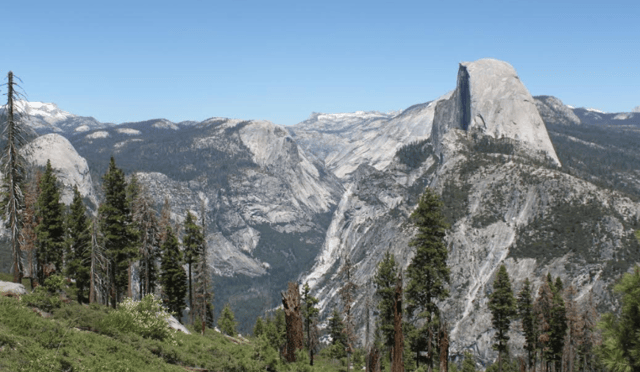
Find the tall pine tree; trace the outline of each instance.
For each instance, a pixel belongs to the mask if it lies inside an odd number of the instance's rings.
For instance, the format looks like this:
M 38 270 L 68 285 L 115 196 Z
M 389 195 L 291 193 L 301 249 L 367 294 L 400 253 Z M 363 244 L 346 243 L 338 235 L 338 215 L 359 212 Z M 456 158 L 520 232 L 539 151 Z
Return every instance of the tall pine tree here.
M 373 281 L 376 288 L 375 294 L 378 299 L 377 310 L 378 308 L 378 328 L 382 333 L 383 343 L 386 348 L 392 348 L 394 345 L 394 296 L 396 283 L 399 269 L 394 257 L 388 250 L 378 265 L 376 273 Z
M 125 177 L 123 171 L 116 166 L 114 158 L 111 157 L 108 169 L 103 178 L 103 187 L 105 198 L 98 211 L 101 224 L 100 229 L 104 238 L 104 245 L 105 253 L 110 262 L 109 269 L 109 279 L 111 299 L 111 305 L 114 309 L 117 303 L 122 299 L 128 284 L 128 268 L 130 259 L 135 256 L 135 241 L 131 230 L 132 218 L 129 203 L 127 199 Z
M 446 231 L 448 227 L 442 212 L 443 204 L 438 195 L 429 188 L 426 188 L 419 201 L 418 207 L 410 216 L 418 231 L 408 245 L 416 249 L 415 254 L 407 269 L 407 276 L 408 282 L 406 290 L 407 313 L 411 316 L 415 315 L 418 321 L 424 321 L 423 332 L 428 335 L 427 342 L 428 352 L 427 359 L 430 372 L 432 368 L 434 356 L 432 351 L 434 328 L 438 322 L 440 315 L 436 302 L 443 300 L 449 296 L 449 291 L 446 286 L 450 281 L 450 270 L 446 263 L 448 251 L 444 241 Z
M 489 308 L 492 314 L 492 324 L 496 331 L 495 338 L 496 342 L 492 347 L 498 351 L 498 365 L 499 372 L 502 372 L 502 356 L 508 352 L 508 348 L 507 343 L 509 339 L 508 333 L 512 319 L 516 314 L 516 304 L 508 274 L 504 265 L 501 265 L 499 269 L 493 285 L 493 291 L 490 296 L 489 303 Z
M 190 211 L 187 211 L 187 215 L 185 221 L 185 234 L 183 237 L 184 259 L 188 267 L 188 287 L 189 305 L 192 310 L 194 307 L 194 303 L 192 274 L 193 268 L 204 253 L 204 236 L 201 229 L 197 224 L 196 219 Z M 192 318 L 191 321 L 193 322 L 193 317 L 194 311 L 191 311 Z
M 524 348 L 527 352 L 527 360 L 529 368 L 531 368 L 534 362 L 535 351 L 537 342 L 536 341 L 537 337 L 536 330 L 536 320 L 533 308 L 533 300 L 531 284 L 528 278 L 526 278 L 522 288 L 518 295 L 517 302 L 518 314 L 521 318 L 523 331 L 525 338 L 525 343 Z
M 18 91 L 19 86 L 16 82 L 13 72 L 9 71 L 7 77 L 7 102 L 2 120 L 4 125 L 2 136 L 6 142 L 2 157 L 2 169 L 4 176 L 0 206 L 6 225 L 9 229 L 13 278 L 14 282 L 21 283 L 23 274 L 20 243 L 20 237 L 22 226 L 21 212 L 24 206 L 24 198 L 22 190 L 25 168 L 25 162 L 19 150 L 25 144 L 22 116 L 17 104 L 22 95 Z
M 185 299 L 187 292 L 187 279 L 185 271 L 182 266 L 183 260 L 178 241 L 170 227 L 167 227 L 165 234 L 166 238 L 162 248 L 161 277 L 161 282 L 164 294 L 163 300 L 171 313 L 173 313 L 178 320 L 182 318 L 182 313 L 186 306 Z
M 138 240 L 139 274 L 139 290 L 141 298 L 148 294 L 155 292 L 158 274 L 157 263 L 160 257 L 160 228 L 156 212 L 153 207 L 153 201 L 148 191 L 144 186 L 140 185 L 133 206 L 133 220 L 138 230 Z
M 319 313 L 319 310 L 316 306 L 320 300 L 311 295 L 308 282 L 303 285 L 302 302 L 302 312 L 307 338 L 307 348 L 309 352 L 310 364 L 313 367 L 314 357 L 314 349 L 318 346 L 317 331 L 315 328 L 315 321 Z
M 62 273 L 63 265 L 63 255 L 65 239 L 63 206 L 60 201 L 60 195 L 57 183 L 57 179 L 52 168 L 50 161 L 48 160 L 40 182 L 40 192 L 37 203 L 37 214 L 39 223 L 35 230 L 36 232 L 36 244 L 38 251 L 38 279 L 40 284 L 44 283 L 45 278 L 54 273 Z
M 89 290 L 91 263 L 91 237 L 90 224 L 86 214 L 86 208 L 76 185 L 74 187 L 74 196 L 67 219 L 67 244 L 68 250 L 67 267 L 66 271 L 69 278 L 74 279 L 77 290 L 77 297 L 78 303 L 84 303 L 89 301 Z

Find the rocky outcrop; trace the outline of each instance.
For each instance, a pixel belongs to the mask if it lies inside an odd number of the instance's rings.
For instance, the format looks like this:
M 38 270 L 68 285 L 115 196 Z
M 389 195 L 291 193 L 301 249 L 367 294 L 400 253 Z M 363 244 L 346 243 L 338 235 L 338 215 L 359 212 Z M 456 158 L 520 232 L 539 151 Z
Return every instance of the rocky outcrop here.
M 514 68 L 506 62 L 490 59 L 484 59 L 473 62 L 462 62 L 459 68 L 456 89 L 448 100 L 438 103 L 436 109 L 432 133 L 433 143 L 438 154 L 442 154 L 441 146 L 445 134 L 452 129 L 458 129 L 499 139 L 508 138 L 516 141 L 534 153 L 539 152 L 553 161 L 556 165 L 560 164 L 542 119 L 537 109 L 533 98 L 520 80 Z
M 24 285 L 16 283 L 10 282 L 0 281 L 0 294 L 7 293 L 8 293 L 16 295 L 22 295 L 27 294 L 27 291 Z
M 56 171 L 56 175 L 62 186 L 61 195 L 61 201 L 66 204 L 71 204 L 73 197 L 73 187 L 77 186 L 78 190 L 82 196 L 86 198 L 94 205 L 91 206 L 94 210 L 98 205 L 97 199 L 94 191 L 92 179 L 87 161 L 77 153 L 75 149 L 67 139 L 58 134 L 53 133 L 38 137 L 25 146 L 22 151 L 26 159 L 31 163 L 41 167 L 46 166 L 47 161 L 50 160 L 52 168 Z
M 536 106 L 544 122 L 565 125 L 577 125 L 581 124 L 580 119 L 575 114 L 571 108 L 563 104 L 562 101 L 555 97 L 549 96 L 536 96 L 534 98 Z
M 374 167 L 379 170 L 387 168 L 392 162 L 399 148 L 411 142 L 429 139 L 431 132 L 435 107 L 441 101 L 448 98 L 450 94 L 446 94 L 437 100 L 412 106 L 403 111 L 394 113 L 363 112 L 336 114 L 319 114 L 315 113 L 306 121 L 287 128 L 296 142 L 308 152 L 313 154 L 324 163 L 325 167 L 346 182 L 361 164 L 366 164 Z

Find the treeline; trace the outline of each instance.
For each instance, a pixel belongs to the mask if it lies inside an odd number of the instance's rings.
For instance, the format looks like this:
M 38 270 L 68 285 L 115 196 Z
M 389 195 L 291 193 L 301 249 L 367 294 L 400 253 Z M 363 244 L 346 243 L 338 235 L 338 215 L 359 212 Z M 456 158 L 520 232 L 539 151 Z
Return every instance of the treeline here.
M 453 371 L 476 372 L 479 360 L 469 350 L 453 358 L 449 357 L 450 329 L 438 305 L 449 296 L 448 286 L 450 271 L 446 263 L 448 254 L 444 239 L 448 226 L 445 221 L 442 200 L 428 187 L 422 195 L 418 206 L 410 217 L 418 232 L 408 244 L 414 249 L 415 255 L 404 273 L 392 253 L 387 251 L 379 263 L 373 281 L 375 288 L 374 304 L 367 299 L 364 343 L 357 343 L 353 306 L 359 289 L 354 280 L 354 266 L 348 256 L 343 257 L 338 276 L 343 282 L 338 291 L 340 299 L 338 306 L 333 309 L 326 325 L 325 337 L 330 343 L 320 351 L 317 299 L 311 295 L 308 283 L 301 290 L 296 283 L 290 283 L 287 291 L 282 293 L 283 307 L 270 317 L 257 319 L 253 334 L 269 346 L 269 353 L 289 363 L 298 361 L 303 356 L 312 366 L 315 353 L 340 362 L 342 368 L 372 371 Z M 614 291 L 622 296 L 622 310 L 619 315 L 607 314 L 599 320 L 592 293 L 584 294 L 588 299 L 578 304 L 578 293 L 572 285 L 566 287 L 560 277 L 554 278 L 549 274 L 541 279 L 537 290 L 528 278 L 521 284 L 519 293 L 514 294 L 506 268 L 503 264 L 498 270 L 488 301 L 494 332 L 492 348 L 498 352 L 497 361 L 486 368 L 492 371 L 530 371 L 553 372 L 596 371 L 636 372 L 640 369 L 640 266 L 636 267 L 633 274 L 626 273 Z M 524 339 L 524 355 L 513 354 L 509 346 L 510 334 L 520 331 Z M 372 316 L 376 317 L 374 336 L 370 340 L 369 321 Z M 518 322 L 519 328 L 512 327 L 513 322 Z M 375 314 L 370 313 L 375 306 Z M 458 359 L 460 366 L 453 359 Z

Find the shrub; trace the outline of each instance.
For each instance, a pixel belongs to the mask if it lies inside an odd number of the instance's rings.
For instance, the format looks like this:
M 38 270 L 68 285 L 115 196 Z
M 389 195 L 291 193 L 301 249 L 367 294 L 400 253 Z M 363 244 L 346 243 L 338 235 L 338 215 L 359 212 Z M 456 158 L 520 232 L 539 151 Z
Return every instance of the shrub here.
M 116 310 L 109 312 L 103 320 L 101 325 L 103 329 L 107 329 L 116 330 L 123 333 L 134 333 L 145 338 L 150 338 L 160 340 L 170 339 L 174 342 L 174 331 L 169 328 L 166 320 L 171 316 L 162 305 L 161 299 L 157 298 L 152 294 L 147 294 L 141 301 L 137 301 L 127 298 L 120 304 Z

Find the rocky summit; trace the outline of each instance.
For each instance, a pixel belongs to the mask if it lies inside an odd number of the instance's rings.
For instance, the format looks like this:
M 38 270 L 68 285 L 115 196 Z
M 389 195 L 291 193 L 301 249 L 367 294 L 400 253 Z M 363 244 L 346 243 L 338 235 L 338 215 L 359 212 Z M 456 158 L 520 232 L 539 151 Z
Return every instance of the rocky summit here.
M 287 128 L 268 122 L 213 118 L 200 122 L 173 123 L 163 119 L 117 125 L 104 124 L 65 113 L 55 107 L 39 104 L 37 120 L 27 120 L 41 136 L 32 141 L 33 161 L 40 166 L 49 155 L 63 183 L 82 187 L 84 197 L 100 199 L 100 180 L 112 155 L 127 174 L 135 173 L 153 196 L 158 209 L 166 198 L 171 205 L 174 222 L 181 222 L 187 211 L 206 216 L 209 261 L 213 269 L 216 310 L 230 302 L 244 333 L 250 330 L 256 317 L 279 304 L 279 293 L 289 281 L 309 282 L 320 301 L 322 321 L 340 304 L 337 293 L 343 282 L 339 269 L 347 256 L 354 265 L 357 290 L 355 313 L 360 343 L 372 342 L 375 318 L 372 280 L 381 257 L 389 250 L 405 269 L 415 253 L 407 246 L 415 231 L 409 218 L 426 186 L 434 189 L 443 198 L 445 215 L 451 227 L 446 236 L 451 270 L 450 297 L 440 304 L 451 330 L 451 351 L 454 356 L 471 349 L 486 363 L 498 355 L 491 347 L 494 332 L 487 303 L 498 267 L 505 263 L 516 292 L 529 277 L 536 292 L 541 278 L 549 273 L 576 287 L 581 304 L 592 296 L 602 311 L 619 306 L 612 295 L 612 283 L 640 259 L 640 246 L 634 236 L 640 217 L 640 155 L 636 147 L 639 124 L 633 114 L 623 116 L 572 108 L 551 96 L 532 97 L 512 66 L 502 61 L 487 59 L 460 64 L 457 77 L 451 76 L 453 90 L 432 101 L 420 103 L 399 112 L 316 113 L 301 123 Z M 523 339 L 515 327 L 511 335 L 513 349 L 521 348 Z M 0 251 L 3 266 L 8 258 L 6 244 Z

